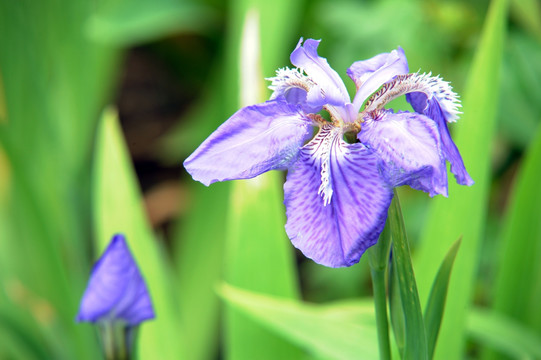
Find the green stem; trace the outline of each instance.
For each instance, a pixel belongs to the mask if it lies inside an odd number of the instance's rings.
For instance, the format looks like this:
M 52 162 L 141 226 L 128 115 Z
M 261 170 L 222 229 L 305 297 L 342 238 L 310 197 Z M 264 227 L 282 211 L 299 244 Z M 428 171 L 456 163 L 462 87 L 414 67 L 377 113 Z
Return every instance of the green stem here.
M 386 270 L 371 268 L 371 272 L 373 288 L 375 309 L 377 326 L 378 338 L 379 343 L 380 359 L 385 360 L 390 360 L 391 358 L 389 335 L 386 294 L 385 276 Z
M 111 360 L 115 359 L 115 345 L 114 328 L 112 322 L 105 322 L 99 326 L 102 342 L 102 346 L 106 360 Z
M 367 251 L 371 271 L 375 309 L 379 345 L 380 359 L 385 360 L 390 360 L 391 358 L 387 309 L 386 284 L 386 271 L 389 260 L 389 254 L 391 243 L 391 234 L 388 226 L 386 225 L 380 236 L 378 242 Z
M 131 329 L 123 324 L 115 323 L 117 322 L 105 322 L 100 325 L 100 329 L 102 340 L 102 344 L 106 360 L 131 360 L 130 351 L 131 336 L 132 334 Z

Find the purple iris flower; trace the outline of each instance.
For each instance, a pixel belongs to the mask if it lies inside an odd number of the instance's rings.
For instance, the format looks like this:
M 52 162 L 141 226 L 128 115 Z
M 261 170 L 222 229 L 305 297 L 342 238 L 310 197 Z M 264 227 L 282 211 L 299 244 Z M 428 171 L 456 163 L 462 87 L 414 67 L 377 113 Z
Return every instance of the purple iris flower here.
M 155 316 L 150 296 L 145 283 L 123 235 L 116 234 L 112 239 L 104 253 L 94 266 L 86 289 L 81 302 L 79 312 L 76 320 L 80 322 L 106 323 L 111 322 L 120 322 L 129 327 L 135 326 L 146 320 L 153 319 Z
M 192 177 L 206 185 L 219 181 L 251 178 L 270 170 L 287 169 L 288 173 L 284 188 L 287 221 L 285 229 L 293 244 L 314 261 L 330 267 L 350 266 L 357 263 L 366 249 L 375 244 L 384 226 L 394 187 L 405 185 L 427 192 L 431 196 L 448 193 L 446 161 L 450 162 L 451 170 L 459 184 L 468 185 L 474 184 L 449 133 L 446 123 L 456 121 L 460 104 L 448 83 L 429 74 L 409 73 L 404 51 L 400 48 L 351 65 L 346 72 L 356 85 L 356 93 L 352 101 L 341 78 L 317 52 L 319 41 L 301 39 L 289 58 L 296 69 L 279 69 L 270 87 L 274 92 L 269 101 L 240 109 L 206 139 L 183 164 Z M 391 100 L 404 94 L 416 112 L 394 111 L 383 107 Z M 330 121 L 320 115 L 327 111 Z

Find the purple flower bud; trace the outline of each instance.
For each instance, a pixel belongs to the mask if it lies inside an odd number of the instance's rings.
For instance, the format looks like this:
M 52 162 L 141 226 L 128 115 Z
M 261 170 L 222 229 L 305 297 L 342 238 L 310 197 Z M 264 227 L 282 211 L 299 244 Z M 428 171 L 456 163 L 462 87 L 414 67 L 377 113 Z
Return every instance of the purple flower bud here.
M 109 245 L 101 257 L 94 266 L 86 289 L 81 302 L 79 311 L 76 320 L 80 322 L 104 323 L 109 322 L 121 322 L 129 326 L 135 326 L 144 321 L 155 317 L 151 299 L 145 283 L 123 235 L 117 234 L 112 239 Z

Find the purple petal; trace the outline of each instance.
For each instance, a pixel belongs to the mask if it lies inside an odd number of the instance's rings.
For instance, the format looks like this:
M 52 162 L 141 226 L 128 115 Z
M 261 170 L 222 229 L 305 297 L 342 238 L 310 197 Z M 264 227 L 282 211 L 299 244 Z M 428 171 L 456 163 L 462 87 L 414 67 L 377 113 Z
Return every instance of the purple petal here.
M 124 236 L 120 235 L 115 235 L 102 256 L 94 266 L 91 276 L 81 302 L 77 320 L 81 322 L 122 321 L 131 326 L 137 325 L 143 321 L 154 318 L 155 316 L 151 300 L 146 285 L 126 243 Z
M 409 72 L 408 65 L 403 49 L 399 47 L 398 50 L 394 50 L 389 53 L 383 53 L 366 60 L 354 62 L 347 70 L 348 76 L 353 80 L 356 85 L 357 89 L 361 87 L 361 85 L 377 71 L 386 66 L 391 65 L 396 72 L 394 75 L 406 74 Z
M 434 95 L 428 100 L 427 94 L 420 92 L 406 93 L 406 98 L 416 112 L 427 116 L 435 121 L 440 130 L 440 134 L 443 145 L 443 151 L 446 158 L 451 164 L 451 172 L 453 173 L 458 184 L 471 186 L 474 183 L 467 171 L 458 149 L 451 138 L 447 123 L 455 120 L 456 114 L 456 107 L 447 106 L 441 105 L 448 103 L 444 101 L 450 99 L 441 99 Z M 450 103 L 456 103 L 453 101 L 447 101 Z
M 380 112 L 376 119 L 367 119 L 357 137 L 361 142 L 375 151 L 381 159 L 381 170 L 386 181 L 393 187 L 404 185 L 409 185 L 413 188 L 427 192 L 432 196 L 439 194 L 448 195 L 447 174 L 438 127 L 432 120 L 422 115 L 406 112 L 393 113 L 392 111 Z
M 293 104 L 302 104 L 306 103 L 307 97 L 307 91 L 301 88 L 291 88 L 283 94 L 284 98 L 288 103 Z
M 284 187 L 287 218 L 286 231 L 294 246 L 300 249 L 306 256 L 323 265 L 331 267 L 350 266 L 358 262 L 361 256 L 367 248 L 375 244 L 383 228 L 392 196 L 392 191 L 382 180 L 378 171 L 377 157 L 360 143 L 348 144 L 343 141 L 341 130 L 329 125 L 321 129 L 317 136 L 302 149 L 298 161 L 289 172 Z
M 312 135 L 311 120 L 298 110 L 298 107 L 287 103 L 281 98 L 264 103 L 246 107 L 238 111 L 205 140 L 184 163 L 186 169 L 194 179 L 201 182 L 207 186 L 217 181 L 252 178 L 264 172 L 275 169 L 285 169 L 295 160 L 301 147 L 308 139 Z
M 407 102 L 411 105 L 415 112 L 422 114 L 425 114 L 425 110 L 427 110 L 427 96 L 425 93 L 421 92 L 413 92 L 405 94 Z
M 380 86 L 394 78 L 397 75 L 408 74 L 408 64 L 403 49 L 399 48 L 388 53 L 382 53 L 370 59 L 353 63 L 347 71 L 348 76 L 356 83 L 357 91 L 353 103 L 355 107 L 358 111 L 368 96 L 375 92 Z
M 350 103 L 350 97 L 342 80 L 336 72 L 331 68 L 326 59 L 318 56 L 317 50 L 320 40 L 307 39 L 302 45 L 303 39 L 301 38 L 297 46 L 290 56 L 292 64 L 304 70 L 317 86 L 312 89 L 308 95 L 308 99 L 314 105 L 330 104 L 336 106 L 342 106 L 346 103 Z M 321 92 L 323 92 L 323 100 L 321 97 Z
M 445 122 L 454 122 L 458 119 L 460 103 L 458 96 L 452 89 L 449 83 L 438 76 L 431 76 L 431 73 L 425 74 L 414 73 L 403 79 L 403 84 L 406 90 L 406 99 L 417 112 L 427 115 L 430 108 L 434 106 L 439 107 L 440 115 Z

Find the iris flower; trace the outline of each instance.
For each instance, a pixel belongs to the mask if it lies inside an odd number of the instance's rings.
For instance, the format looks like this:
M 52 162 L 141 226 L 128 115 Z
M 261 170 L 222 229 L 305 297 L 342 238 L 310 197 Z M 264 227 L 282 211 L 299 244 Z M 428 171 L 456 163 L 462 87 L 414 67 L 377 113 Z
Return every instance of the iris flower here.
M 77 320 L 81 322 L 90 322 L 102 324 L 111 323 L 119 323 L 124 324 L 128 327 L 133 327 L 144 321 L 155 317 L 151 299 L 145 283 L 134 259 L 130 252 L 124 236 L 116 234 L 112 239 L 104 253 L 94 266 L 91 276 L 81 302 Z
M 341 78 L 317 52 L 319 41 L 301 39 L 289 58 L 296 68 L 279 68 L 270 87 L 274 94 L 269 101 L 240 109 L 207 138 L 183 164 L 194 179 L 208 186 L 217 181 L 252 178 L 270 170 L 288 170 L 284 191 L 287 220 L 285 229 L 294 246 L 318 263 L 331 267 L 349 266 L 357 263 L 365 250 L 376 243 L 385 223 L 394 188 L 403 185 L 427 192 L 431 196 L 448 194 L 446 161 L 450 161 L 451 171 L 460 185 L 474 184 L 465 168 L 462 158 L 450 135 L 447 124 L 456 121 L 460 104 L 449 83 L 430 74 L 410 73 L 404 51 L 400 48 L 351 65 L 346 73 L 355 83 L 356 93 L 352 101 Z M 404 94 L 415 112 L 398 111 L 383 108 L 389 102 Z

